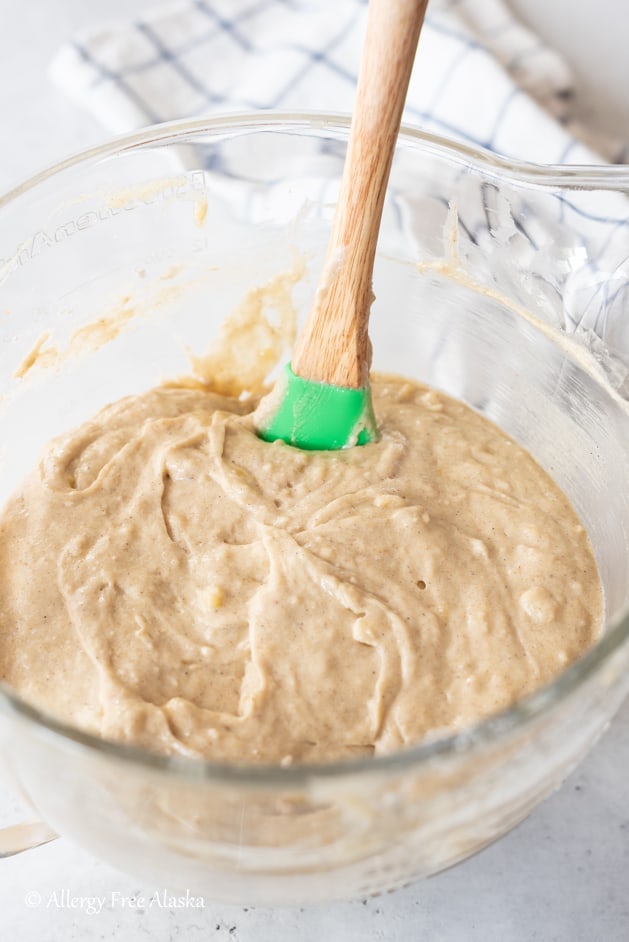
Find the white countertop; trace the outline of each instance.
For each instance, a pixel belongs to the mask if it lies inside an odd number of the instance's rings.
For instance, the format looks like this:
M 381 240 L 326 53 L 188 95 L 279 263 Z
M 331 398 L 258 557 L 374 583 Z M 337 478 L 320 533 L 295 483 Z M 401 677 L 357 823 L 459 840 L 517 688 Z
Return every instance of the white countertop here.
M 0 937 L 28 942 L 49 942 L 111 938 L 124 942 L 145 938 L 197 942 L 211 938 L 248 942 L 374 942 L 378 940 L 448 942 L 627 942 L 629 936 L 629 706 L 627 702 L 601 743 L 562 788 L 509 836 L 450 872 L 383 898 L 304 909 L 265 910 L 206 903 L 205 909 L 164 909 L 154 906 L 142 912 L 110 903 L 115 890 L 127 898 L 155 891 L 96 860 L 64 840 L 0 862 Z M 61 96 L 46 78 L 47 65 L 56 49 L 71 33 L 108 18 L 131 18 L 155 4 L 149 0 L 0 0 L 0 119 L 4 128 L 0 153 L 0 192 L 47 163 L 107 138 L 100 125 Z M 583 117 L 596 126 L 629 138 L 629 18 L 625 0 L 511 0 L 513 8 L 569 59 L 578 78 L 578 104 Z M 0 784 L 0 826 L 21 820 L 21 806 Z M 109 904 L 97 915 L 68 905 L 68 897 L 106 896 Z

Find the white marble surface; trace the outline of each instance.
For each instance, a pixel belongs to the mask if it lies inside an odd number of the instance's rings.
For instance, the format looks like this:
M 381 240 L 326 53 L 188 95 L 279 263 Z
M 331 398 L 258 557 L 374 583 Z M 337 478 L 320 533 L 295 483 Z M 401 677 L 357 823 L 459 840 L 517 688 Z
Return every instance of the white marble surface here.
M 470 861 L 431 880 L 380 899 L 302 909 L 269 910 L 206 904 L 204 909 L 129 909 L 116 902 L 123 896 L 151 895 L 155 888 L 145 886 L 93 858 L 63 840 L 0 863 L 0 938 L 37 942 L 115 938 L 121 942 L 149 939 L 199 941 L 211 938 L 248 942 L 320 942 L 374 942 L 378 940 L 446 942 L 628 942 L 629 926 L 629 702 L 597 748 L 563 787 L 512 834 Z M 0 0 L 0 120 L 4 129 L 0 151 L 0 191 L 44 165 L 106 138 L 101 127 L 57 93 L 46 79 L 47 62 L 63 40 L 73 32 L 105 18 L 134 16 L 153 4 L 149 0 Z M 579 106 L 582 116 L 600 128 L 629 133 L 629 17 L 625 0 L 511 0 L 515 10 L 568 57 L 578 77 Z M 17 801 L 0 786 L 0 826 L 20 820 L 22 812 Z M 70 906 L 68 897 L 104 897 L 107 903 L 98 914 Z

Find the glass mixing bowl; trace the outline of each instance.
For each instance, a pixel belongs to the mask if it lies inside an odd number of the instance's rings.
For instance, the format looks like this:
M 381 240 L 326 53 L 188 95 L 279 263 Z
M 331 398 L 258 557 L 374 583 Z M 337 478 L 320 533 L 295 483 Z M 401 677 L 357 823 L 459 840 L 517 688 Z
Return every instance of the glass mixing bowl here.
M 371 329 L 375 368 L 416 377 L 465 400 L 525 445 L 566 491 L 589 530 L 604 583 L 607 609 L 605 634 L 595 648 L 553 682 L 511 709 L 454 735 L 443 735 L 384 758 L 308 767 L 247 767 L 158 756 L 94 738 L 30 706 L 5 687 L 0 692 L 0 748 L 5 772 L 49 828 L 147 881 L 230 901 L 289 904 L 385 891 L 458 862 L 511 829 L 570 772 L 608 723 L 629 685 L 629 422 L 627 368 L 629 361 L 629 170 L 622 168 L 544 168 L 515 164 L 408 128 L 399 137 L 379 242 Z M 0 200 L 0 499 L 4 499 L 33 465 L 46 440 L 88 418 L 103 404 L 189 371 L 187 349 L 202 353 L 245 292 L 306 259 L 308 270 L 292 291 L 300 316 L 306 312 L 321 266 L 348 135 L 348 122 L 334 116 L 260 115 L 178 123 L 145 130 L 66 161 L 38 175 Z M 5 833 L 4 846 L 14 851 L 47 836 L 43 828 Z

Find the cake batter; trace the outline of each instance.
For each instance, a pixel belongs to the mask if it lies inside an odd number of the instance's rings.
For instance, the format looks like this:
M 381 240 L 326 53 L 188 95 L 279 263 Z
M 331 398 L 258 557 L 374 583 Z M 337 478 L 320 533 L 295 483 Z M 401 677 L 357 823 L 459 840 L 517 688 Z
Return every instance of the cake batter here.
M 377 443 L 336 452 L 307 452 L 259 440 L 252 427 L 256 398 L 236 399 L 195 388 L 161 387 L 106 407 L 94 419 L 49 444 L 39 465 L 8 504 L 0 521 L 0 677 L 30 702 L 100 736 L 162 752 L 249 762 L 309 762 L 391 752 L 434 731 L 461 728 L 505 707 L 558 674 L 598 639 L 603 619 L 602 589 L 588 536 L 566 497 L 529 455 L 489 421 L 454 399 L 398 377 L 374 377 L 374 404 L 382 437 Z

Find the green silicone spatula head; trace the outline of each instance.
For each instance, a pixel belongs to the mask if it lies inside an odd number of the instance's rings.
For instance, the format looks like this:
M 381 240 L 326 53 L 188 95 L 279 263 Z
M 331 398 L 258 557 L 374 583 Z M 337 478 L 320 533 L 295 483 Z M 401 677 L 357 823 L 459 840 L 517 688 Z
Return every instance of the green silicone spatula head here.
M 399 126 L 427 0 L 370 0 L 354 113 L 340 192 L 318 292 L 291 361 L 272 393 L 260 404 L 254 419 L 259 436 L 268 441 L 281 440 L 293 446 L 314 450 L 327 450 L 365 444 L 378 437 L 369 384 L 371 353 L 368 331 L 374 259 L 385 194 Z
M 378 437 L 370 387 L 359 388 L 343 387 L 306 379 L 294 373 L 289 363 L 266 404 L 268 411 L 266 419 L 258 413 L 258 434 L 267 441 L 282 440 L 294 446 L 308 450 L 334 450 L 368 443 Z

